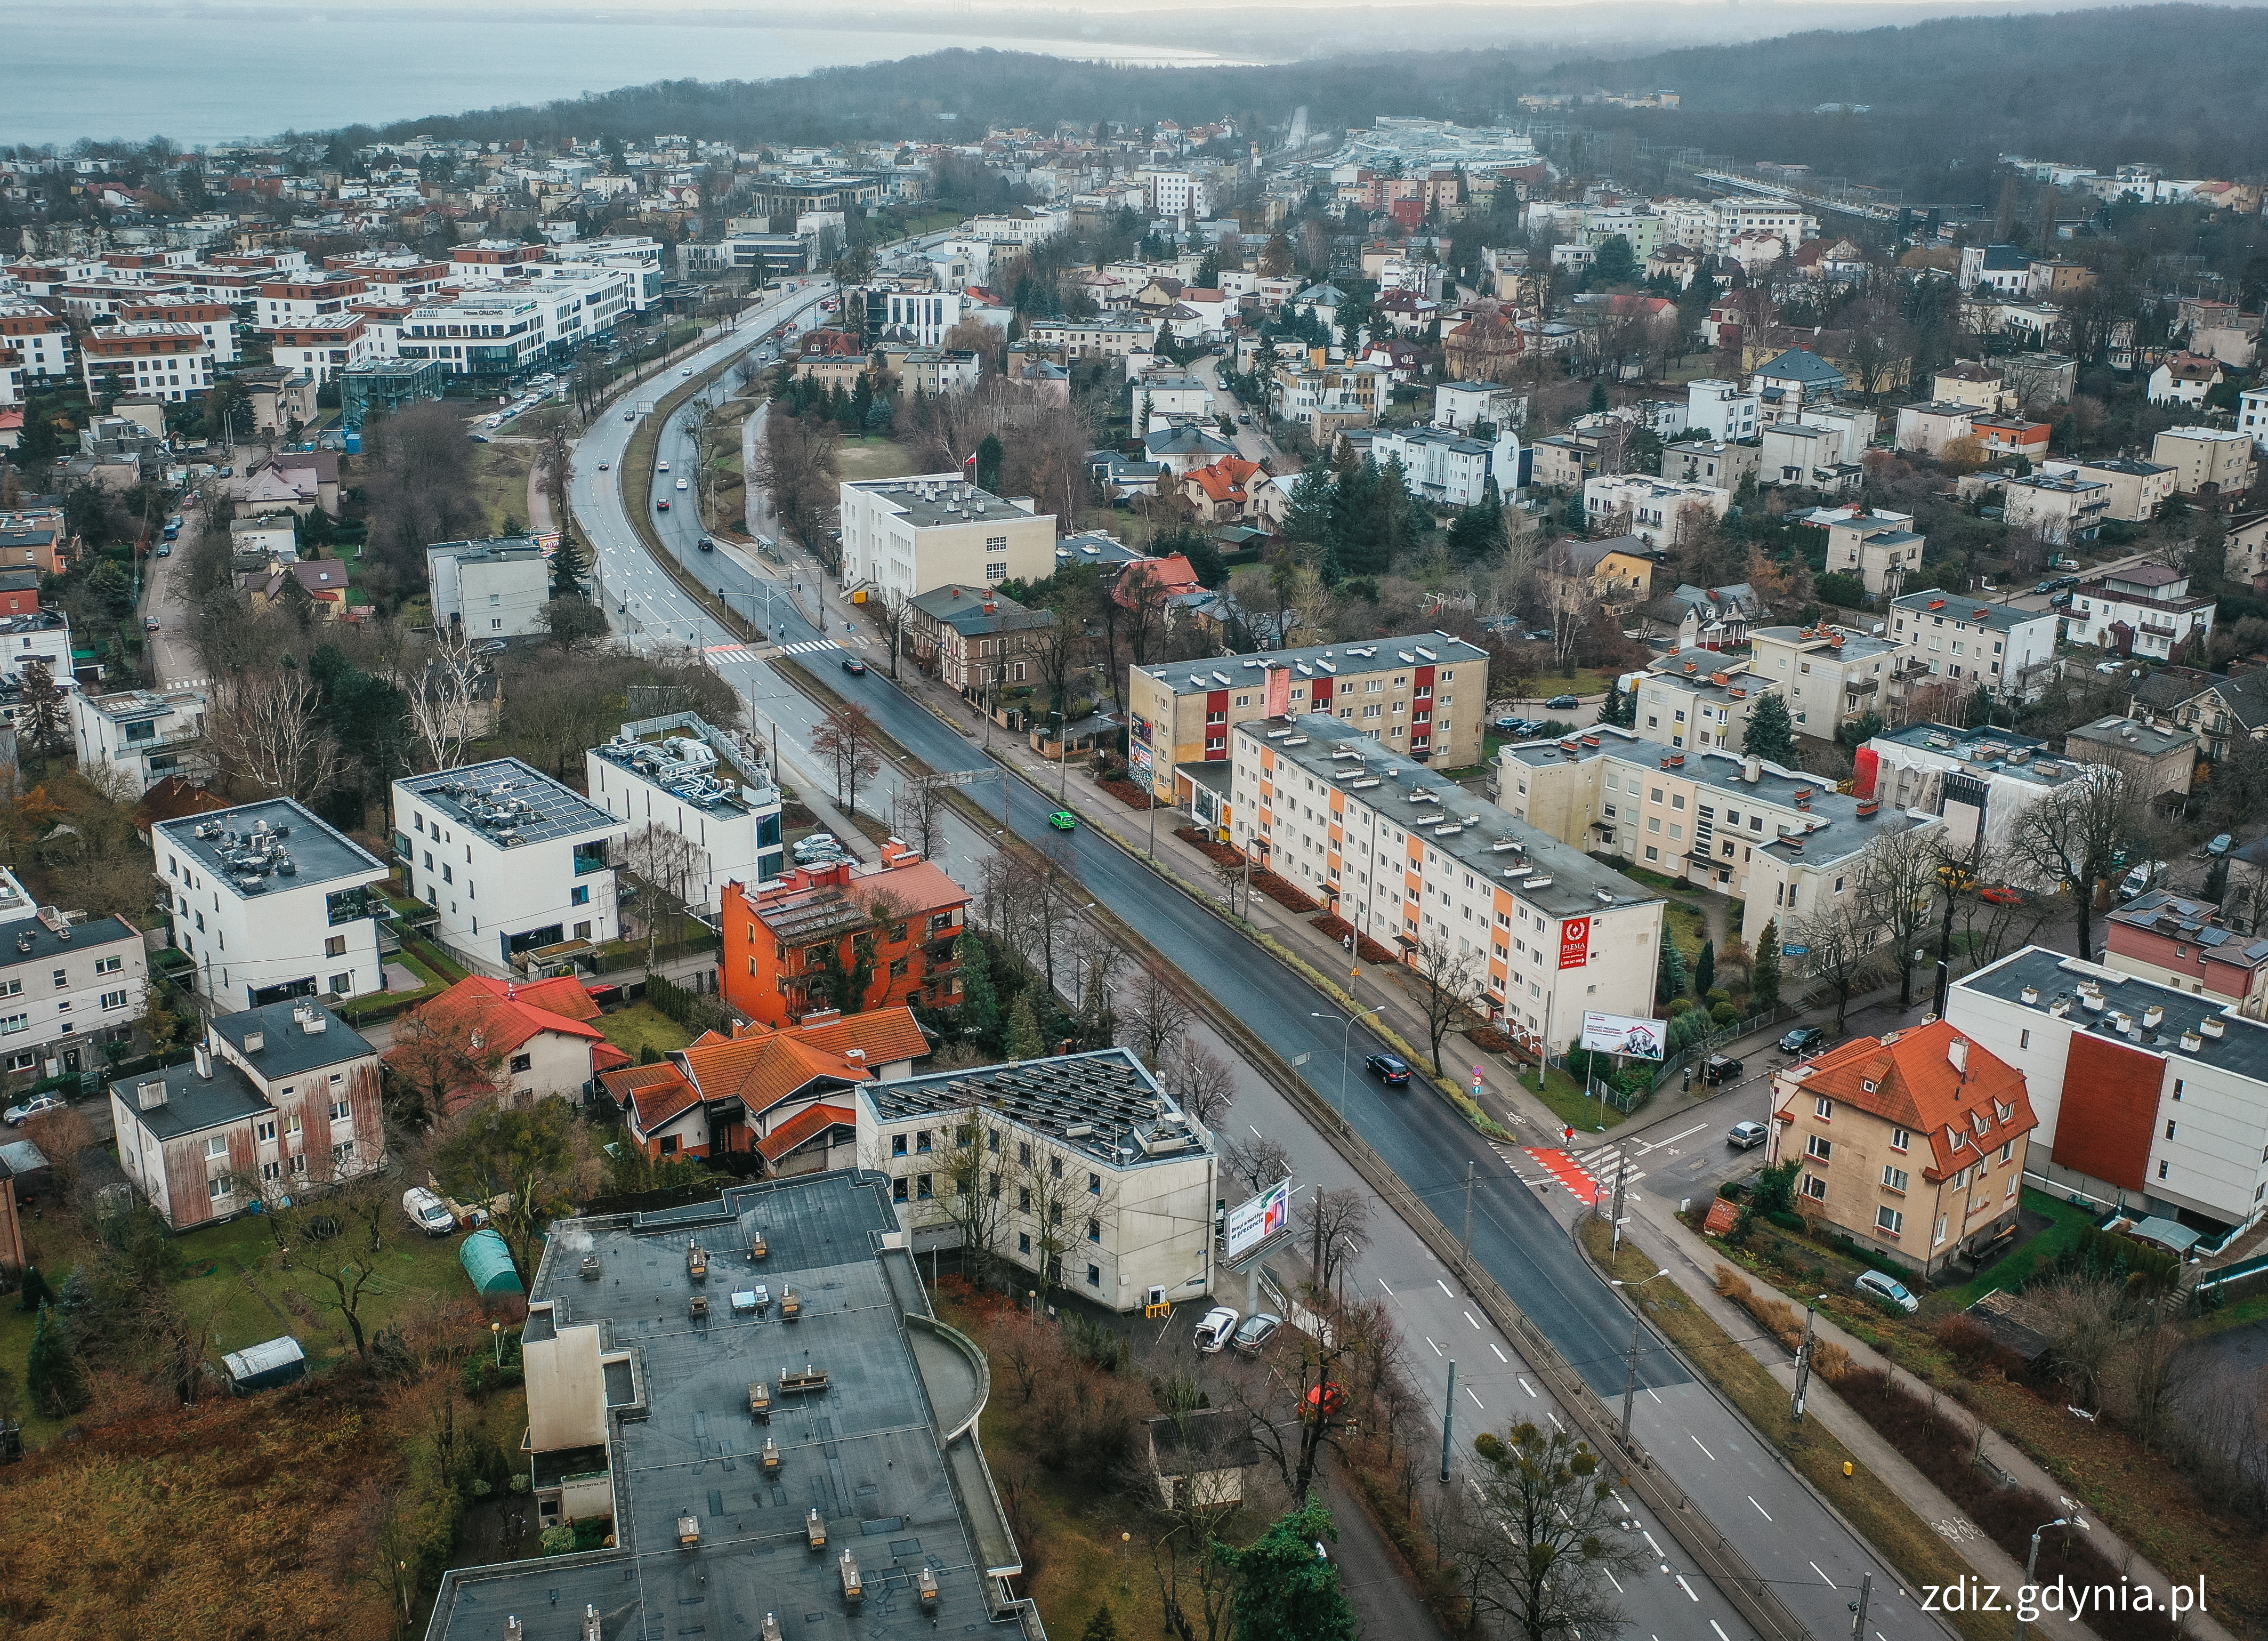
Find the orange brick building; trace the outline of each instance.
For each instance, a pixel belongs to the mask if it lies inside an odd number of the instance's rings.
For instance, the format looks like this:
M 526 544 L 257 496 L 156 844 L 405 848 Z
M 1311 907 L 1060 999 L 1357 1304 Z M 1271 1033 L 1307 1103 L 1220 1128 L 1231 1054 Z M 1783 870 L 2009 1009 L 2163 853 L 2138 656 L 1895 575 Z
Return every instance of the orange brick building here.
M 895 840 L 885 846 L 880 865 L 799 869 L 753 890 L 734 881 L 722 893 L 724 949 L 722 987 L 725 1002 L 761 1023 L 784 1026 L 820 1010 L 869 1011 L 896 1004 L 950 1007 L 961 994 L 954 943 L 965 926 L 968 894 L 932 862 Z

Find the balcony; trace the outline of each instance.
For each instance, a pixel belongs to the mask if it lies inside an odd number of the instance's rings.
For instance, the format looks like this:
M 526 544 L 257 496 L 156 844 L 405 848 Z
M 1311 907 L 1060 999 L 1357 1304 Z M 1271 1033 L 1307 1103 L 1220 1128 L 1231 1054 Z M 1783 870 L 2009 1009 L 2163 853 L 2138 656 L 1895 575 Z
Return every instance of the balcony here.
M 1878 692 L 1881 687 L 1881 679 L 1870 676 L 1866 678 L 1847 682 L 1845 686 L 1845 693 L 1855 700 Z

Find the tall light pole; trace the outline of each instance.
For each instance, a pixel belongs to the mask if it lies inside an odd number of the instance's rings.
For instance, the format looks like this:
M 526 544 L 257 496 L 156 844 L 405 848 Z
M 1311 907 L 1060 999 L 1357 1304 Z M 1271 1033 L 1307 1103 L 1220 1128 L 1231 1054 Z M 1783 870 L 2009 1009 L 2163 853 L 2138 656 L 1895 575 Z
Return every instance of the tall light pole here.
M 2080 1506 L 2069 1498 L 2059 1496 L 2058 1502 L 2066 1514 L 2040 1526 L 2031 1534 L 2025 1572 L 2025 1583 L 2028 1587 L 2035 1583 L 2036 1561 L 2043 1533 L 2055 1527 L 2075 1526 L 2083 1531 L 2092 1531 L 2080 1514 Z M 2028 1625 L 2020 1618 L 2016 1634 L 2020 1641 Z
M 1374 1008 L 1362 1011 L 1351 1016 L 1343 1016 L 1334 1014 L 1311 1011 L 1311 1017 L 1336 1020 L 1343 1024 L 1343 1039 L 1341 1061 L 1341 1074 L 1338 1105 L 1338 1115 L 1343 1129 L 1346 1125 L 1345 1097 L 1348 1061 L 1351 1053 L 1351 1031 L 1352 1024 L 1370 1015 L 1381 1012 L 1386 1005 L 1382 1003 Z
M 1669 1275 L 1667 1269 L 1660 1269 L 1653 1275 L 1634 1283 L 1628 1283 L 1618 1279 L 1613 1280 L 1611 1285 L 1630 1290 L 1633 1310 L 1633 1326 L 1621 1417 L 1621 1437 L 1626 1446 L 1629 1442 L 1638 1373 L 1638 1356 L 1643 1312 L 1636 1292 L 1650 1282 Z

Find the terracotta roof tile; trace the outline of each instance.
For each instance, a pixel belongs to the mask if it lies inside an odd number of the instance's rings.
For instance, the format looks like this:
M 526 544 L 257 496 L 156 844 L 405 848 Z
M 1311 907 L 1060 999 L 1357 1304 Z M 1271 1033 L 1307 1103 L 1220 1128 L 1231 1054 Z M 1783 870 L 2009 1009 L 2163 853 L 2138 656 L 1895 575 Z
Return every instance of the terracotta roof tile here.
M 1927 1136 L 1935 1162 L 1925 1175 L 1933 1179 L 1957 1172 L 2037 1126 L 2022 1074 L 1976 1044 L 1947 1022 L 1938 1021 L 1883 1038 L 1858 1038 L 1811 1060 L 1780 1115 L 1789 1114 L 1794 1099 L 1825 1097 Z M 1966 1068 L 1953 1060 L 1955 1043 L 1962 1044 Z M 1959 1147 L 1953 1142 L 1956 1134 L 1966 1137 Z

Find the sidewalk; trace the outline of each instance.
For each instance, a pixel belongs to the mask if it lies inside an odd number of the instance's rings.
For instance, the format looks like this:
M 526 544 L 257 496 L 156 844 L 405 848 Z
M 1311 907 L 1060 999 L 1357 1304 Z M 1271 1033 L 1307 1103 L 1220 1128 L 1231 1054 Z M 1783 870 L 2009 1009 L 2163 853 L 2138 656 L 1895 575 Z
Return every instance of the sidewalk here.
M 2023 1582 L 2023 1566 L 1984 1536 L 1950 1500 L 1815 1375 L 1807 1389 L 1806 1417 L 1817 1420 L 1948 1541 L 1984 1582 L 2011 1591 Z M 1776 1340 L 1757 1335 L 1757 1323 L 1744 1309 L 1715 1292 L 1712 1272 L 1724 1258 L 1667 1210 L 1632 1193 L 1628 1206 L 1646 1248 L 1660 1257 L 1688 1296 L 1793 1394 L 1794 1364 Z M 1989 1427 L 1984 1431 L 1980 1454 L 2013 1482 L 2053 1501 L 2062 1497 L 2063 1484 Z M 1820 1314 L 1815 1327 L 1817 1339 L 1838 1344 L 1862 1367 L 1888 1369 L 1901 1386 L 1941 1408 L 1949 1407 L 1945 1397 Z M 2088 1542 L 2138 1584 L 2148 1586 L 2162 1603 L 2172 1582 L 2098 1519 L 2088 1519 Z M 2207 1641 L 2235 1641 L 2235 1636 L 2208 1613 L 2190 1617 L 2188 1631 Z M 2079 1638 L 2093 1632 L 2068 1619 L 2044 1617 L 2038 1627 L 2055 1637 Z M 1974 1427 L 1979 1423 L 1972 1412 L 1955 1402 L 1948 1410 Z

